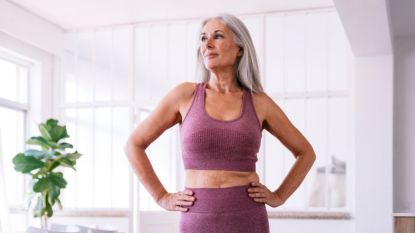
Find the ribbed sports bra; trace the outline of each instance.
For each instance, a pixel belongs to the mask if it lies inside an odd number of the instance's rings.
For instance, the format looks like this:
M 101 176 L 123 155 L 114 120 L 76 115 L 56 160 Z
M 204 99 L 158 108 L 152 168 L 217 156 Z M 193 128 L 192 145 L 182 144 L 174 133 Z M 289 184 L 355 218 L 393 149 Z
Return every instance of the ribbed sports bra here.
M 215 119 L 208 115 L 205 108 L 205 89 L 206 83 L 197 83 L 195 93 L 190 107 L 180 126 L 181 145 L 183 161 L 185 169 L 210 170 L 220 170 L 241 171 L 254 172 L 257 159 L 257 154 L 259 150 L 262 136 L 260 124 L 254 108 L 252 96 L 251 92 L 247 89 L 243 89 L 242 108 L 240 115 L 236 118 L 232 120 L 221 120 Z

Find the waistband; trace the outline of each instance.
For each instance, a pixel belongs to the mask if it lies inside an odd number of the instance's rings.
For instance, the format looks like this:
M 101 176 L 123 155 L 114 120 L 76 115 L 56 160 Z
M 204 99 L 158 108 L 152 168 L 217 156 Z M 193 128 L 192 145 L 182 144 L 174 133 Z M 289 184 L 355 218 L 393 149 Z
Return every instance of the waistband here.
M 196 198 L 194 202 L 193 206 L 191 206 L 187 212 L 200 213 L 223 213 L 243 211 L 258 208 L 265 208 L 264 204 L 256 202 L 250 197 L 249 197 L 247 189 L 251 186 L 245 185 L 243 186 L 237 186 L 222 188 L 185 188 L 193 191 Z
M 184 157 L 183 160 L 185 169 L 189 169 L 210 170 L 223 170 L 236 171 L 251 172 L 255 172 L 256 170 L 256 166 L 255 164 L 256 160 L 234 160 L 212 159 L 202 159 L 196 158 L 198 159 L 188 158 Z

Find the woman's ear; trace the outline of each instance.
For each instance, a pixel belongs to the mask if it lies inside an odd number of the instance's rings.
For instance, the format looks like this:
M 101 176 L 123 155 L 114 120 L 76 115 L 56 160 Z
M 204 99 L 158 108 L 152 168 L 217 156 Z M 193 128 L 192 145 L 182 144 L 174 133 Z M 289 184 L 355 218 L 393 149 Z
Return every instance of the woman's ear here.
M 240 57 L 243 55 L 243 50 L 244 49 L 240 48 L 239 49 L 237 56 Z

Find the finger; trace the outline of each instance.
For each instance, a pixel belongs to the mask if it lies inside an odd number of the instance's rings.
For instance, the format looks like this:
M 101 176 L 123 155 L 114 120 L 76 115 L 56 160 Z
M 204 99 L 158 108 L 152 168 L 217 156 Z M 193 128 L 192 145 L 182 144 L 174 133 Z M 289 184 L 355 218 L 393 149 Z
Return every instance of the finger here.
M 254 186 L 265 188 L 267 187 L 263 184 L 259 182 L 253 182 L 254 184 Z
M 262 197 L 267 197 L 266 193 L 250 193 L 249 196 L 251 197 L 255 197 L 258 198 L 256 197 L 264 198 Z
M 185 195 L 193 195 L 193 191 L 189 190 L 183 190 L 181 193 Z
M 264 198 L 255 198 L 253 199 L 255 202 L 264 203 L 266 202 L 266 199 Z
M 196 200 L 196 197 L 193 196 L 183 195 L 180 200 L 189 201 L 193 202 L 194 201 Z
M 186 208 L 179 206 L 175 206 L 175 210 L 177 211 L 186 212 L 188 211 L 188 208 Z
M 250 188 L 249 187 L 248 192 L 251 193 L 262 192 L 260 193 L 267 191 L 262 188 Z
M 184 195 L 186 194 L 181 194 L 177 196 L 177 200 L 192 201 L 194 201 L 196 198 L 194 196 Z
M 193 202 L 185 201 L 177 201 L 176 204 L 178 206 L 182 206 L 180 207 L 187 206 L 192 206 L 193 204 Z

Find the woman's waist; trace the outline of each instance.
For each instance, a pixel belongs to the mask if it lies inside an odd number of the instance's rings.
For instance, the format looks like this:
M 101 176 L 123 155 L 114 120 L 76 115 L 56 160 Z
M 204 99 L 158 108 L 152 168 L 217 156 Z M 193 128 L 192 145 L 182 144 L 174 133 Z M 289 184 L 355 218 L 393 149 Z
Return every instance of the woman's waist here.
M 195 198 L 195 201 L 192 206 L 189 207 L 188 213 L 230 213 L 235 212 L 240 214 L 246 211 L 251 214 L 255 214 L 254 210 L 265 211 L 265 207 L 264 203 L 259 203 L 254 201 L 248 194 L 248 189 L 252 186 L 246 185 L 241 186 L 237 186 L 218 188 L 194 188 L 184 187 L 187 189 L 192 191 Z
M 226 170 L 196 170 L 186 169 L 185 172 L 186 177 L 185 182 L 185 186 L 191 188 L 222 188 L 248 185 L 253 182 L 259 182 L 259 175 L 255 172 L 228 171 Z

